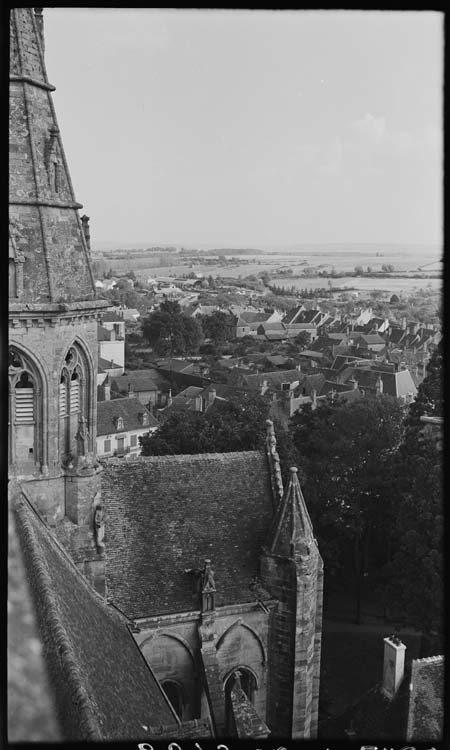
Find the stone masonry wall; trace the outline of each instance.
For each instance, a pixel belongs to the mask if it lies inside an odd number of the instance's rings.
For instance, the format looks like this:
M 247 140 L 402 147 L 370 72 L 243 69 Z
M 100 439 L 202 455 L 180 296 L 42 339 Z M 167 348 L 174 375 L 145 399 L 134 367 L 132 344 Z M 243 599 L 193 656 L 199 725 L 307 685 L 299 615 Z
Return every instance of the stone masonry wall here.
M 188 719 L 200 717 L 202 691 L 201 676 L 202 672 L 198 628 L 200 621 L 200 614 L 181 613 L 162 618 L 144 626 L 135 637 L 149 663 L 160 681 L 173 680 L 179 684 L 187 700 L 182 719 Z M 220 683 L 222 688 L 227 677 L 238 667 L 249 669 L 255 676 L 257 686 L 254 697 L 254 706 L 261 719 L 266 720 L 267 687 L 268 615 L 251 603 L 246 610 L 228 614 L 216 612 L 215 625 L 217 636 L 214 642 L 219 670 Z

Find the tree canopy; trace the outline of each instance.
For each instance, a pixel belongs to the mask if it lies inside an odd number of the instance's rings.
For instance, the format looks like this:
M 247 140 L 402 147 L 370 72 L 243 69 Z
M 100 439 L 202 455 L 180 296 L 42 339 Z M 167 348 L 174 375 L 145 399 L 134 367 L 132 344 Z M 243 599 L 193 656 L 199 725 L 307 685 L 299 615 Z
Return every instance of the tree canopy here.
M 388 396 L 368 397 L 349 404 L 344 401 L 329 402 L 314 410 L 308 405 L 292 417 L 289 424 L 290 433 L 305 474 L 304 488 L 316 533 L 321 541 L 321 552 L 330 577 L 347 566 L 353 575 L 356 606 L 356 620 L 360 621 L 360 611 L 362 584 L 367 568 L 373 534 L 385 528 L 388 517 L 386 506 L 390 461 L 400 442 L 403 413 L 397 400 Z
M 143 336 L 160 356 L 196 354 L 203 340 L 203 329 L 197 320 L 182 313 L 180 306 L 177 301 L 166 300 L 161 304 L 159 309 L 146 317 L 142 324 Z
M 266 430 L 265 422 L 267 418 L 269 406 L 268 402 L 259 395 L 243 394 L 234 396 L 228 401 L 215 401 L 213 406 L 205 413 L 190 411 L 174 412 L 156 432 L 140 439 L 143 455 L 192 454 L 210 452 L 221 452 L 244 451 L 261 449 L 264 445 Z

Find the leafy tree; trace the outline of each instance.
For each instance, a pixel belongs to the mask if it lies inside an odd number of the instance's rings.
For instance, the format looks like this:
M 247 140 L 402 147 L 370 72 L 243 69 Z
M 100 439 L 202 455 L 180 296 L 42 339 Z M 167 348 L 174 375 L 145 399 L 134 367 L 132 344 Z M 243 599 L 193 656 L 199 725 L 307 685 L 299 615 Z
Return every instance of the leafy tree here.
M 364 274 L 364 270 L 362 266 L 361 265 L 358 265 L 354 267 L 354 272 L 356 276 L 360 276 Z
M 394 266 L 391 264 L 383 264 L 381 268 L 383 272 L 387 273 L 391 273 L 394 272 Z
M 329 402 L 314 410 L 308 405 L 292 417 L 289 424 L 292 438 L 306 475 L 305 490 L 317 534 L 322 543 L 321 548 L 325 563 L 331 573 L 341 565 L 349 567 L 353 576 L 357 623 L 361 621 L 361 601 L 363 581 L 368 568 L 373 534 L 384 530 L 389 520 L 387 509 L 389 469 L 391 456 L 398 446 L 401 437 L 402 411 L 397 400 L 388 396 L 376 398 L 367 398 L 348 404 L 343 401 Z
M 202 316 L 201 322 L 205 337 L 212 339 L 215 345 L 220 345 L 224 343 L 228 340 L 228 324 L 230 316 L 219 310 L 220 311 L 215 311 L 209 316 Z
M 154 433 L 140 438 L 143 455 L 192 454 L 211 452 L 226 452 L 256 450 L 263 447 L 266 433 L 265 421 L 267 418 L 269 406 L 267 401 L 259 395 L 249 394 L 235 395 L 229 401 L 217 402 L 206 413 L 185 411 L 172 414 L 166 422 Z
M 391 544 L 393 551 L 391 564 L 387 566 L 386 572 L 389 577 L 388 592 L 388 603 L 402 616 L 402 621 L 420 628 L 430 643 L 441 638 L 443 630 L 443 513 L 443 483 L 442 434 L 440 426 L 427 425 L 419 420 L 426 412 L 431 416 L 443 416 L 442 347 L 438 346 L 429 363 L 426 377 L 419 386 L 417 397 L 410 408 L 403 442 L 396 458 L 395 482 L 393 486 L 396 501 L 393 507 Z M 434 653 L 440 647 L 435 645 Z
M 198 321 L 182 313 L 178 302 L 167 300 L 160 305 L 160 309 L 152 313 L 144 319 L 142 326 L 143 334 L 146 339 L 159 355 L 164 355 L 196 353 L 203 340 L 203 331 Z
M 303 349 L 307 347 L 310 343 L 311 339 L 310 333 L 307 332 L 309 331 L 300 331 L 294 339 L 294 342 Z

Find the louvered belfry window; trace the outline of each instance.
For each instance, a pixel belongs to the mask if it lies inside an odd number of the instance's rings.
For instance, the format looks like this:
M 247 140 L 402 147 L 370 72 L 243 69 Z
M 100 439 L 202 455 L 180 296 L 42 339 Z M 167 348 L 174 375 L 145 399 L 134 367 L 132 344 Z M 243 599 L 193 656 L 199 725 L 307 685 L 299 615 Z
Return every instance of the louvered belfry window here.
M 80 412 L 80 383 L 79 378 L 77 373 L 73 373 L 70 382 L 70 413 L 73 414 Z
M 15 424 L 33 424 L 35 420 L 34 407 L 34 389 L 32 381 L 28 373 L 24 372 L 16 385 L 15 396 Z

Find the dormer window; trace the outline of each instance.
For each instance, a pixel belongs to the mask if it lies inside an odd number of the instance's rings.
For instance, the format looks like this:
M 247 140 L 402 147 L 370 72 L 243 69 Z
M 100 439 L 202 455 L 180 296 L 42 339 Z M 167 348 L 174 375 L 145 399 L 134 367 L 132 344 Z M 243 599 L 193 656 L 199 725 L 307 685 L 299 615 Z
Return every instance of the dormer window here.
M 118 416 L 113 419 L 113 421 L 114 425 L 117 431 L 120 431 L 124 430 L 124 425 L 123 418 L 122 416 Z
M 140 423 L 144 426 L 148 426 L 149 424 L 149 416 L 147 412 L 140 412 L 138 416 Z

